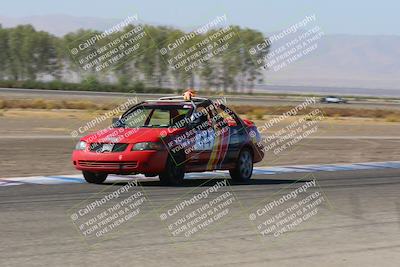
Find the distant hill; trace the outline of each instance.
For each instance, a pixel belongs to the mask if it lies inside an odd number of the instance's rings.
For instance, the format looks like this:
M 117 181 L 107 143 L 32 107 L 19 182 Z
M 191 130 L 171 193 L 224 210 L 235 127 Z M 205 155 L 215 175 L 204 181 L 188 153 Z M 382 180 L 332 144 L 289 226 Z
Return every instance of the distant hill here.
M 268 84 L 281 85 L 312 86 L 346 87 L 396 89 L 400 89 L 400 36 L 365 36 L 343 35 L 326 35 L 319 41 L 317 49 L 305 57 L 283 69 L 276 72 L 270 70 L 266 74 L 265 80 Z
M 292 86 L 335 87 L 345 87 L 379 89 L 400 89 L 400 36 L 368 36 L 346 35 L 326 35 L 320 40 L 318 49 L 300 60 L 277 72 L 269 71 L 265 72 L 265 89 L 270 85 L 283 86 L 288 85 Z M 46 31 L 59 36 L 81 28 L 103 30 L 121 21 L 118 19 L 110 19 L 87 17 L 77 17 L 65 15 L 47 15 L 43 16 L 34 16 L 19 18 L 0 16 L 0 23 L 4 27 L 13 27 L 20 24 L 32 24 L 36 29 Z

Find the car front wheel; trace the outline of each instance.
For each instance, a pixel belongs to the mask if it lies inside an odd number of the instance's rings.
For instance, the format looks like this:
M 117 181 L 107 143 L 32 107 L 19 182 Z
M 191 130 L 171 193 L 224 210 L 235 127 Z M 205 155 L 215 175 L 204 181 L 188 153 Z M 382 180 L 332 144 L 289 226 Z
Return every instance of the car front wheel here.
M 240 152 L 239 157 L 237 161 L 235 169 L 229 170 L 231 178 L 235 181 L 239 181 L 241 182 L 250 180 L 253 170 L 253 157 L 251 152 L 249 149 L 245 149 Z
M 159 178 L 162 184 L 175 185 L 180 185 L 183 183 L 185 172 L 184 160 L 184 156 L 179 154 L 173 156 L 169 156 L 166 163 L 165 170 L 161 173 L 159 174 Z
M 106 179 L 108 175 L 109 174 L 103 173 L 97 173 L 86 171 L 82 171 L 82 173 L 84 177 L 85 180 L 89 183 L 99 184 L 103 183 Z

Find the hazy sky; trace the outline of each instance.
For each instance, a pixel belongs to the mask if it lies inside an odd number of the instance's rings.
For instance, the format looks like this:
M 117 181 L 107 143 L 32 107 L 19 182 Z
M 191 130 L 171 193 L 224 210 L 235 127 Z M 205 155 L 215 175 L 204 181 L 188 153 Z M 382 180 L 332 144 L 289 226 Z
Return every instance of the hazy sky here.
M 64 14 L 76 16 L 84 16 L 108 18 L 122 18 L 137 13 L 143 22 L 162 24 L 187 28 L 203 24 L 217 15 L 227 14 L 229 23 L 257 29 L 264 32 L 269 32 L 282 29 L 300 20 L 307 15 L 316 14 L 319 24 L 326 33 L 365 34 L 377 34 L 400 35 L 399 18 L 400 2 L 393 0 L 367 1 L 357 0 L 337 0 L 333 1 L 313 0 L 278 0 L 274 1 L 250 0 L 241 1 L 237 0 L 202 0 L 198 1 L 172 0 L 156 1 L 150 0 L 37 0 L 1 0 L 0 15 L 14 17 L 54 14 Z

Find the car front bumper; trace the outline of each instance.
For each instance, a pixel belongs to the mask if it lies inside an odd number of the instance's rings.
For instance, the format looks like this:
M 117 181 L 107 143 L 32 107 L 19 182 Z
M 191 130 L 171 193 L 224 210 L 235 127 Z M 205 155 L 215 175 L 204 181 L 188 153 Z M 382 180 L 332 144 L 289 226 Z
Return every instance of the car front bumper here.
M 135 151 L 113 152 L 100 153 L 85 151 L 74 150 L 72 156 L 72 161 L 76 169 L 84 171 L 99 172 L 119 174 L 140 173 L 159 173 L 163 171 L 165 167 L 166 160 L 168 156 L 168 151 Z

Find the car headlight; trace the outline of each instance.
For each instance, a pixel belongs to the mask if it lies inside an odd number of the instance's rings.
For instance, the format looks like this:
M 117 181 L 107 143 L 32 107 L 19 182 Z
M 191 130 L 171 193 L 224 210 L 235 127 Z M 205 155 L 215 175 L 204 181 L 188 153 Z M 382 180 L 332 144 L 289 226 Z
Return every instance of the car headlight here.
M 152 142 L 140 142 L 142 143 L 137 143 L 132 147 L 132 151 L 136 151 L 151 150 L 161 150 L 161 148 L 162 148 L 160 143 Z
M 80 141 L 76 144 L 75 149 L 76 150 L 85 150 L 86 148 L 87 143 L 84 141 Z

